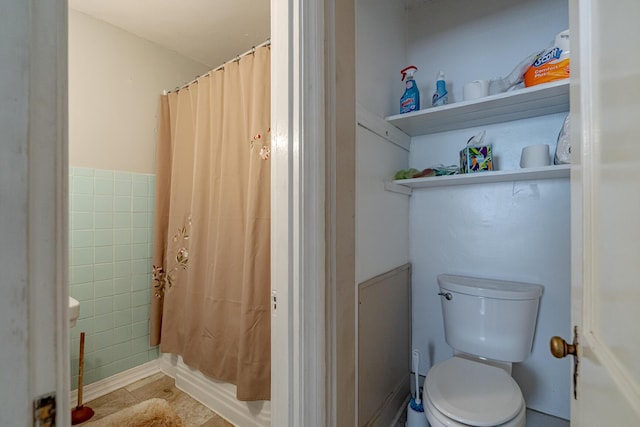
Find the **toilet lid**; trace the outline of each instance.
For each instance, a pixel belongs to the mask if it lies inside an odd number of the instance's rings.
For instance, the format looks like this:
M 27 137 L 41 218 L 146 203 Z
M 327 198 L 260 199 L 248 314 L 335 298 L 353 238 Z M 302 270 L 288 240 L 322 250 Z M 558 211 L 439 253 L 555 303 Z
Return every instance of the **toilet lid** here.
M 457 357 L 453 357 L 432 367 L 427 374 L 425 392 L 426 396 L 441 413 L 461 423 L 476 426 L 494 426 L 507 422 L 517 415 L 524 402 L 519 387 L 510 375 L 502 369 Z

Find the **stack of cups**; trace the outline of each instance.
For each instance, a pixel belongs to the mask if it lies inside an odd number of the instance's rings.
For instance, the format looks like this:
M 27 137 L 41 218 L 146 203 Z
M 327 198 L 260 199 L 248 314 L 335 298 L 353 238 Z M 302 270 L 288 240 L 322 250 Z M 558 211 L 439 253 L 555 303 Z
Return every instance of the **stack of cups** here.
M 522 151 L 520 162 L 521 168 L 531 168 L 542 167 L 550 165 L 549 145 L 545 144 L 537 144 L 524 147 Z

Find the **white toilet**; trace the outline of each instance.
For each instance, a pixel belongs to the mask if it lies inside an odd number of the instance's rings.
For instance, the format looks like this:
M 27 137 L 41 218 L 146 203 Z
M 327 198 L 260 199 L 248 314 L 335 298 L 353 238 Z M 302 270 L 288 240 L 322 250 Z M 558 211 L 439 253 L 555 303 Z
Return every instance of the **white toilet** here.
M 524 427 L 526 406 L 519 386 L 511 376 L 511 363 L 525 361 L 531 351 L 537 316 L 539 299 L 544 288 L 539 285 L 483 279 L 451 275 L 439 275 L 438 280 L 442 307 L 446 341 L 455 351 L 454 357 L 436 364 L 428 371 L 423 392 L 424 411 L 431 427 L 460 427 L 479 426 Z

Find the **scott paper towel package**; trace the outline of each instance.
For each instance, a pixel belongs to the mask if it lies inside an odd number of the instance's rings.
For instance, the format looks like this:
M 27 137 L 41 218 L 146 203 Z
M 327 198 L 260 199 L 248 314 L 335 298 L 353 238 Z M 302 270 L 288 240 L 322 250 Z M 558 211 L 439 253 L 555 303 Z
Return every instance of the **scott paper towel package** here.
M 557 35 L 553 46 L 537 55 L 531 66 L 527 70 L 524 75 L 524 82 L 526 87 L 568 78 L 570 74 L 569 41 L 569 30 L 565 30 Z

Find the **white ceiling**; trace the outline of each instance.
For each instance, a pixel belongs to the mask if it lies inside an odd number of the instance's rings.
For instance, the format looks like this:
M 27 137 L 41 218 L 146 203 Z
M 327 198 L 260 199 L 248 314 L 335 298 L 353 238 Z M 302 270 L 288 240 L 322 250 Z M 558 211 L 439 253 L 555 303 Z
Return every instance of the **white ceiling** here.
M 211 67 L 215 67 L 252 48 L 266 41 L 270 35 L 270 0 L 69 0 L 69 7 L 120 28 Z

